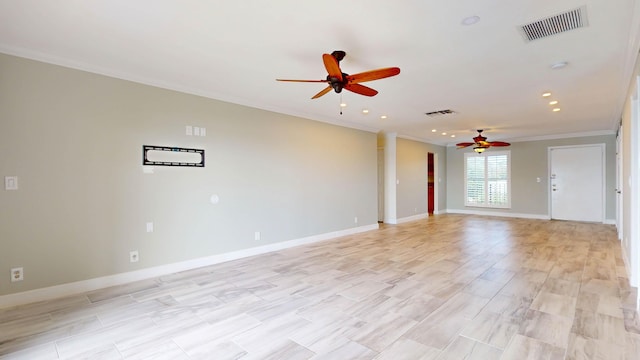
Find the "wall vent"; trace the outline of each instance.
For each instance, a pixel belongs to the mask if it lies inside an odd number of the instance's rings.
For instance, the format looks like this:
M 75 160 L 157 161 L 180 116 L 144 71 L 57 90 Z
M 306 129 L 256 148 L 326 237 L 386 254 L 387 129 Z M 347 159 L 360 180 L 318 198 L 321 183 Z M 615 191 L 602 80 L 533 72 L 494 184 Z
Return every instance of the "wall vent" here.
M 454 111 L 450 109 L 445 109 L 447 110 L 441 110 L 429 112 L 426 112 L 425 114 L 432 117 L 446 115 L 455 114 L 455 111 Z
M 582 7 L 536 21 L 519 27 L 520 32 L 527 42 L 555 35 L 567 31 L 584 27 L 588 25 L 586 10 L 586 6 L 582 6 Z

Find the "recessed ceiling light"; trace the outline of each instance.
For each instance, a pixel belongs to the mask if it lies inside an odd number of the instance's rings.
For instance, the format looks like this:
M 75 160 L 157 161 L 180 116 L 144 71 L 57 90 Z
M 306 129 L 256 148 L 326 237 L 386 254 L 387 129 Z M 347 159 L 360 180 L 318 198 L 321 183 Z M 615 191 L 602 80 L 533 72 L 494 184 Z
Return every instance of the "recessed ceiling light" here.
M 447 133 L 446 132 L 442 132 L 442 135 L 447 135 Z
M 542 94 L 542 97 L 547 97 L 551 96 L 551 92 L 546 92 Z
M 555 108 L 554 107 L 553 112 L 558 112 L 562 109 L 558 108 Z
M 362 112 L 364 114 L 368 114 L 369 112 L 369 110 L 367 109 L 363 109 Z
M 343 108 L 347 106 L 347 104 L 346 103 L 342 103 L 341 102 L 340 107 L 344 107 Z
M 550 105 L 554 105 L 558 104 L 558 101 L 556 100 L 552 100 L 554 101 L 550 101 L 549 104 Z
M 453 134 L 452 133 L 451 138 L 455 138 L 457 136 Z
M 480 18 L 479 16 L 471 16 L 464 18 L 461 22 L 461 24 L 467 26 L 475 24 L 479 22 Z
M 379 118 L 383 119 L 387 119 L 387 116 L 385 115 L 383 115 Z
M 438 131 L 436 129 L 432 129 L 431 132 L 435 132 L 434 133 Z
M 551 65 L 551 68 L 555 70 L 564 68 L 565 67 L 568 65 L 568 62 L 564 61 L 560 61 L 562 62 L 558 62 Z

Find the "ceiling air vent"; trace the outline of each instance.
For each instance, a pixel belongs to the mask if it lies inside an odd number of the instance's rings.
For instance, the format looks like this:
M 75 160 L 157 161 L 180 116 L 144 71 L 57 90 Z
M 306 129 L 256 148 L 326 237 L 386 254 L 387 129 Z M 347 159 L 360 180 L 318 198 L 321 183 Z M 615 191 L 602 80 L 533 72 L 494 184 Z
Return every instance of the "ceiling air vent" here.
M 547 37 L 571 30 L 584 27 L 588 25 L 586 10 L 586 6 L 582 6 L 582 7 L 540 20 L 520 26 L 519 29 L 521 33 L 527 42 Z
M 448 109 L 444 110 L 441 110 L 429 112 L 426 113 L 427 116 L 435 117 L 436 116 L 446 115 L 455 114 L 455 111 Z

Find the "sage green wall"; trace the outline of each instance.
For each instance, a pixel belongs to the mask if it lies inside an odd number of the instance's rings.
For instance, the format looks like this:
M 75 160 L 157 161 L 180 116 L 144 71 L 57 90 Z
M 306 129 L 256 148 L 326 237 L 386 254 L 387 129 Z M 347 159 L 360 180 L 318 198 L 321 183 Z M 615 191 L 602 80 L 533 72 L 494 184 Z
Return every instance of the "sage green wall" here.
M 427 154 L 430 152 L 438 155 L 438 173 L 440 178 L 443 179 L 438 185 L 438 210 L 443 211 L 447 208 L 446 177 L 446 173 L 447 155 L 445 147 L 401 138 L 397 138 L 396 149 L 396 168 L 398 184 L 397 185 L 397 218 L 400 219 L 420 214 L 427 214 Z
M 0 54 L 0 176 L 18 175 L 20 190 L 0 192 L 0 295 L 13 293 L 172 263 L 258 246 L 377 223 L 377 189 L 376 134 L 317 122 L 162 89 L 57 66 Z M 206 168 L 177 168 L 155 167 L 155 174 L 144 174 L 141 162 L 143 144 L 201 148 L 206 150 Z M 25 281 L 9 283 L 9 268 L 24 266 Z M 206 127 L 206 137 L 185 136 L 185 125 Z M 129 264 L 129 250 L 140 252 L 140 262 Z M 154 222 L 154 232 L 146 233 L 145 222 Z M 215 206 L 209 200 L 216 193 L 221 201 Z M 261 241 L 254 240 L 255 231 L 261 231 Z
M 474 151 L 470 149 L 460 150 L 453 147 L 447 147 L 447 180 L 448 186 L 447 190 L 448 210 L 474 210 L 488 212 L 497 212 L 530 215 L 548 215 L 548 148 L 555 146 L 564 146 L 588 144 L 605 144 L 606 149 L 605 160 L 606 181 L 605 200 L 606 211 L 604 219 L 611 220 L 615 219 L 615 154 L 616 150 L 615 135 L 603 135 L 599 136 L 578 137 L 559 139 L 534 141 L 514 142 L 508 149 L 511 153 L 511 188 L 512 192 L 511 209 L 493 209 L 464 207 L 464 153 Z M 541 177 L 541 183 L 536 182 L 537 177 Z

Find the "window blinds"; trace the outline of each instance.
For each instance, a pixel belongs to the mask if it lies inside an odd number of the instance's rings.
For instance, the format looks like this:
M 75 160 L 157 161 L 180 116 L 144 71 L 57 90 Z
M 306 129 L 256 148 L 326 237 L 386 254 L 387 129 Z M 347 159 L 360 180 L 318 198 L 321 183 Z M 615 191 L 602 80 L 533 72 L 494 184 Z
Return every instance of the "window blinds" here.
M 501 153 L 479 155 L 469 153 L 465 155 L 465 206 L 475 206 L 505 208 L 510 206 L 510 196 L 509 192 L 510 180 L 509 152 L 499 152 Z

